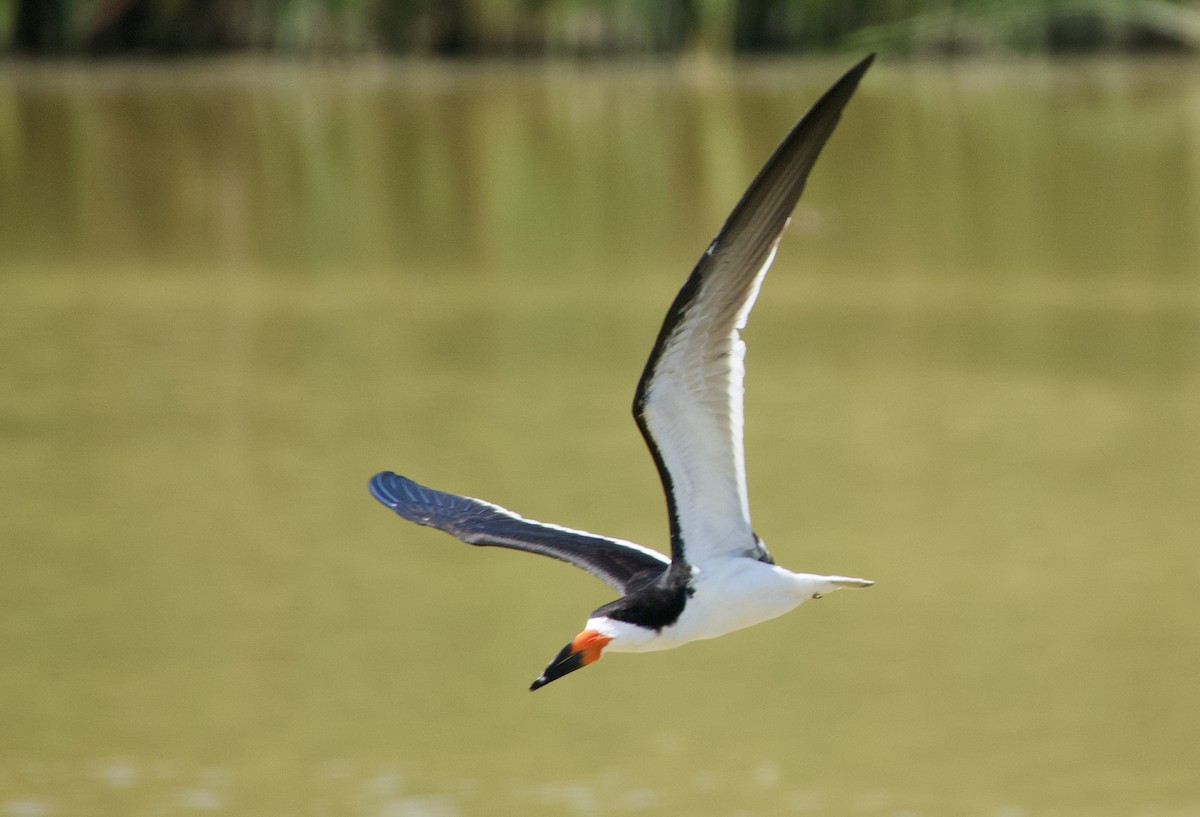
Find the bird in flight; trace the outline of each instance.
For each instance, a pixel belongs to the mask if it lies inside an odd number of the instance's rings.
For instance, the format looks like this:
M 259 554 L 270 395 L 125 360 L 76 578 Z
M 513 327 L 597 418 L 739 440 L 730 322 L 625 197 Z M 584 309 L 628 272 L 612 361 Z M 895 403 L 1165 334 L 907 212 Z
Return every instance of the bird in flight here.
M 874 582 L 853 577 L 792 572 L 778 565 L 751 527 L 743 447 L 744 341 L 739 337 L 810 171 L 872 59 L 872 53 L 843 75 L 792 128 L 749 186 L 670 306 L 634 394 L 633 413 L 663 483 L 669 514 L 671 557 L 633 543 L 527 519 L 494 504 L 429 488 L 387 470 L 371 478 L 370 489 L 375 498 L 406 520 L 441 530 L 468 544 L 522 550 L 567 562 L 602 580 L 623 596 L 593 611 L 581 631 L 563 648 L 530 687 L 532 691 L 598 660 L 604 652 L 641 652 L 668 649 L 696 640 L 712 638 L 780 616 L 806 601 L 842 588 L 866 588 Z

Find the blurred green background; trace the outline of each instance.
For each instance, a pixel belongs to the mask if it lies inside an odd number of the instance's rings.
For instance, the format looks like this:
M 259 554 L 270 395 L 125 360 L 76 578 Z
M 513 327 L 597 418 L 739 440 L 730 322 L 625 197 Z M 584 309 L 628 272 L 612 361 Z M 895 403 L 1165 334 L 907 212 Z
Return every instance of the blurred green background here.
M 1176 817 L 1200 814 L 1200 72 L 1184 37 L 1170 44 L 1116 24 L 1087 49 L 1147 48 L 1144 54 L 1013 54 L 1027 46 L 990 27 L 973 59 L 885 58 L 871 70 L 815 170 L 748 327 L 747 457 L 756 528 L 785 566 L 876 578 L 872 591 L 838 595 L 756 628 L 666 653 L 613 657 L 532 695 L 526 686 L 609 590 L 586 575 L 545 559 L 468 547 L 397 519 L 370 499 L 365 480 L 384 467 L 545 520 L 667 547 L 662 492 L 628 411 L 636 379 L 671 298 L 766 155 L 803 110 L 860 54 L 795 56 L 794 31 L 833 48 L 943 19 L 931 4 L 769 4 L 780 53 L 727 60 L 694 57 L 752 50 L 731 27 L 710 41 L 696 11 L 740 15 L 754 4 L 642 4 L 116 3 L 42 4 L 71 12 L 55 49 L 22 49 L 0 72 L 0 815 L 385 815 L 389 817 L 865 815 L 871 817 Z M 189 9 L 254 23 L 195 45 L 147 37 L 110 52 L 93 41 L 101 11 L 122 11 L 167 28 Z M 481 19 L 541 19 L 543 38 L 465 37 L 478 60 L 436 60 L 445 14 Z M 652 61 L 569 59 L 627 49 L 607 27 L 661 13 L 630 48 L 665 53 Z M 418 35 L 389 45 L 370 15 L 410 7 Z M 293 54 L 401 50 L 405 58 L 273 59 L 246 50 Z M 33 57 L 185 53 L 238 50 L 189 61 Z M 601 20 L 574 40 L 565 20 Z M 935 37 L 917 50 L 966 49 Z M 10 43 L 21 3 L 7 3 Z
M 1196 51 L 1200 46 L 1200 5 L 1193 0 L 0 0 L 0 20 L 7 19 L 13 49 L 23 53 L 170 54 L 238 50 L 309 54 L 383 53 L 437 55 L 586 55 L 699 53 L 719 55 L 839 48 L 892 52 L 977 53 L 983 52 Z

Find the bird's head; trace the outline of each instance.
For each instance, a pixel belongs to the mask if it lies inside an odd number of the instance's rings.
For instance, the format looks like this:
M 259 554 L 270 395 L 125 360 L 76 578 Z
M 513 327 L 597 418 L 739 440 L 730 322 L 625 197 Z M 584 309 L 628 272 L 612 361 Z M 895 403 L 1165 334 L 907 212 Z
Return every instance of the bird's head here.
M 605 635 L 593 629 L 585 629 L 561 650 L 540 676 L 531 684 L 530 691 L 535 690 L 565 675 L 599 660 L 603 649 L 613 640 L 613 636 Z

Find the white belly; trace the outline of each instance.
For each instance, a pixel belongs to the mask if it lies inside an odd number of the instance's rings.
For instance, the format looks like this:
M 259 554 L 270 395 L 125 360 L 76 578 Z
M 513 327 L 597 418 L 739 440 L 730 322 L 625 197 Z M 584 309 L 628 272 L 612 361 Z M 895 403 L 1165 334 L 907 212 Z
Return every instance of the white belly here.
M 588 627 L 603 632 L 619 630 L 619 635 L 607 649 L 614 652 L 639 652 L 670 649 L 691 641 L 713 638 L 772 619 L 792 610 L 815 593 L 824 591 L 826 583 L 817 576 L 793 573 L 777 566 L 746 558 L 735 558 L 705 570 L 696 568 L 692 581 L 694 591 L 677 621 L 658 632 L 622 622 L 594 619 L 588 622 Z

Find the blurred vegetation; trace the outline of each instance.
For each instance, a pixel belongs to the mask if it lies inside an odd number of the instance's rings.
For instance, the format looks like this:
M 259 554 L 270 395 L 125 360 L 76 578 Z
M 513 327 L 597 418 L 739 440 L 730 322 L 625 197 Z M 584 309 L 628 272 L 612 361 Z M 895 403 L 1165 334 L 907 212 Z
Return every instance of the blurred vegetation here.
M 933 53 L 1200 50 L 1200 3 L 1195 0 L 0 0 L 0 36 L 16 54 L 164 55 L 232 51 L 334 55 L 364 53 L 452 56 L 491 55 L 521 56 L 702 53 L 716 55 L 868 48 L 893 53 Z

